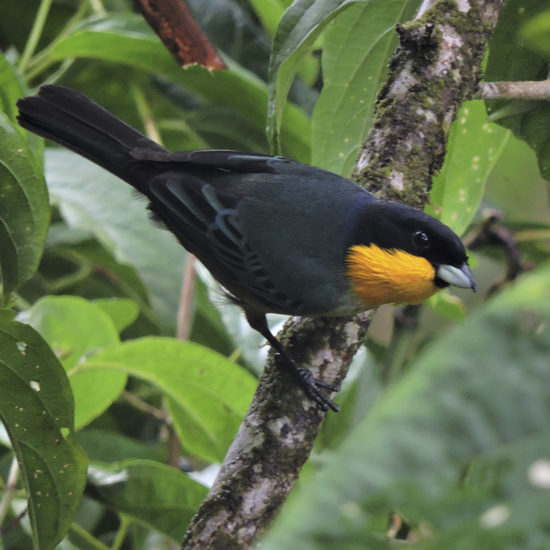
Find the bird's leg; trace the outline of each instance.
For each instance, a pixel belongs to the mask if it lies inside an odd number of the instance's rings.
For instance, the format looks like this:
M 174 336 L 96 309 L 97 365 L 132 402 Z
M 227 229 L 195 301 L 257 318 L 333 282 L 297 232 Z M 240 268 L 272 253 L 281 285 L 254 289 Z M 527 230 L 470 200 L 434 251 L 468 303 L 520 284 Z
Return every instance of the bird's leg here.
M 332 410 L 338 413 L 339 407 L 324 395 L 319 388 L 327 389 L 331 391 L 339 391 L 340 387 L 315 379 L 313 375 L 309 369 L 300 366 L 291 358 L 277 338 L 273 335 L 269 329 L 265 315 L 253 315 L 247 314 L 247 319 L 251 327 L 260 332 L 282 359 L 281 363 L 285 365 L 297 378 L 300 384 L 308 397 L 313 400 L 322 411 Z

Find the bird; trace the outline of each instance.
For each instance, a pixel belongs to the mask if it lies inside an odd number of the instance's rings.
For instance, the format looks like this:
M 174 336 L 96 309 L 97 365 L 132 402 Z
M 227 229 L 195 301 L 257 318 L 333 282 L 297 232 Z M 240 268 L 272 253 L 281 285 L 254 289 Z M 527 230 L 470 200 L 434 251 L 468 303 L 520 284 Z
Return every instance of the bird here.
M 77 90 L 59 85 L 43 85 L 37 95 L 18 99 L 18 122 L 25 129 L 67 148 L 97 164 L 129 184 L 147 198 L 152 215 L 174 234 L 183 247 L 198 258 L 220 284 L 231 301 L 241 307 L 250 326 L 261 334 L 280 356 L 280 363 L 293 372 L 308 397 L 323 411 L 340 410 L 327 394 L 340 388 L 315 379 L 308 368 L 298 365 L 270 330 L 266 318 L 267 313 L 309 317 L 329 316 L 336 317 L 348 316 L 385 304 L 417 304 L 449 285 L 475 290 L 476 286 L 462 241 L 450 228 L 424 212 L 396 202 L 380 200 L 352 181 L 331 172 L 282 157 L 228 150 L 197 150 L 170 152 L 109 112 Z

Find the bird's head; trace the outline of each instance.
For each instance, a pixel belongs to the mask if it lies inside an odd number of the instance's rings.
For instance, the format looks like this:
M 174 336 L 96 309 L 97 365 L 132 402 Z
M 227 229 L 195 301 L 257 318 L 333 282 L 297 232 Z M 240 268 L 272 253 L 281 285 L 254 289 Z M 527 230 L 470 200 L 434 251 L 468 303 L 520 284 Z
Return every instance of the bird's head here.
M 346 272 L 353 289 L 365 307 L 372 307 L 386 303 L 418 303 L 449 285 L 476 290 L 476 285 L 468 265 L 468 260 L 463 243 L 451 229 L 431 216 L 409 207 L 391 202 L 371 201 L 360 212 L 353 240 L 346 257 Z

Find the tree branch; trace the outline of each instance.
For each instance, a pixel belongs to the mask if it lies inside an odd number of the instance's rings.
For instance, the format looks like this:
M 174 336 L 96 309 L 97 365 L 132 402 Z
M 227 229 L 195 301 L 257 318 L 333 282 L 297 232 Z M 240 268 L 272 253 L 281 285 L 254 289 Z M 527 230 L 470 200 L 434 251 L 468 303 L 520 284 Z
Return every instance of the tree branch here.
M 389 76 L 380 93 L 372 131 L 359 156 L 353 177 L 380 197 L 399 201 L 420 208 L 427 202 L 432 178 L 442 167 L 450 127 L 462 102 L 472 97 L 477 86 L 483 54 L 504 4 L 504 0 L 441 0 L 410 25 L 398 27 L 400 45 L 391 63 Z
M 505 0 L 441 0 L 409 26 L 399 28 L 401 43 L 391 63 L 388 79 L 379 95 L 373 128 L 360 155 L 354 177 L 380 197 L 396 199 L 421 208 L 428 197 L 432 176 L 442 165 L 449 129 L 461 103 L 472 96 L 477 84 L 482 57 Z M 303 464 L 309 455 L 324 418 L 285 371 L 276 367 L 276 357 L 271 354 L 250 409 L 229 451 L 213 488 L 192 521 L 183 544 L 183 549 L 247 549 L 268 525 L 292 488 Z M 287 322 L 281 336 L 283 343 L 300 364 L 310 365 L 315 376 L 331 384 L 338 383 L 345 377 L 350 361 L 361 343 L 368 327 L 370 315 L 366 313 L 351 319 L 292 319 Z
M 509 100 L 513 99 L 526 100 L 550 100 L 550 79 L 539 81 L 529 81 L 511 82 L 507 81 L 493 82 L 480 82 L 477 90 L 475 94 L 475 98 L 482 99 L 504 99 Z

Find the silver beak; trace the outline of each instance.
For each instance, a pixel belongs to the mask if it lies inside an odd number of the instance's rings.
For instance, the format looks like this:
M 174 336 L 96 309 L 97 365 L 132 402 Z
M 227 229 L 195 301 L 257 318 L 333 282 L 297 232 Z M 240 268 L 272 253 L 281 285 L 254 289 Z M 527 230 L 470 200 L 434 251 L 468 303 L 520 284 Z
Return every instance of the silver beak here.
M 457 287 L 471 289 L 475 292 L 476 290 L 476 284 L 472 274 L 467 264 L 465 263 L 459 268 L 446 264 L 440 265 L 436 272 L 436 276 L 450 285 L 457 286 Z

